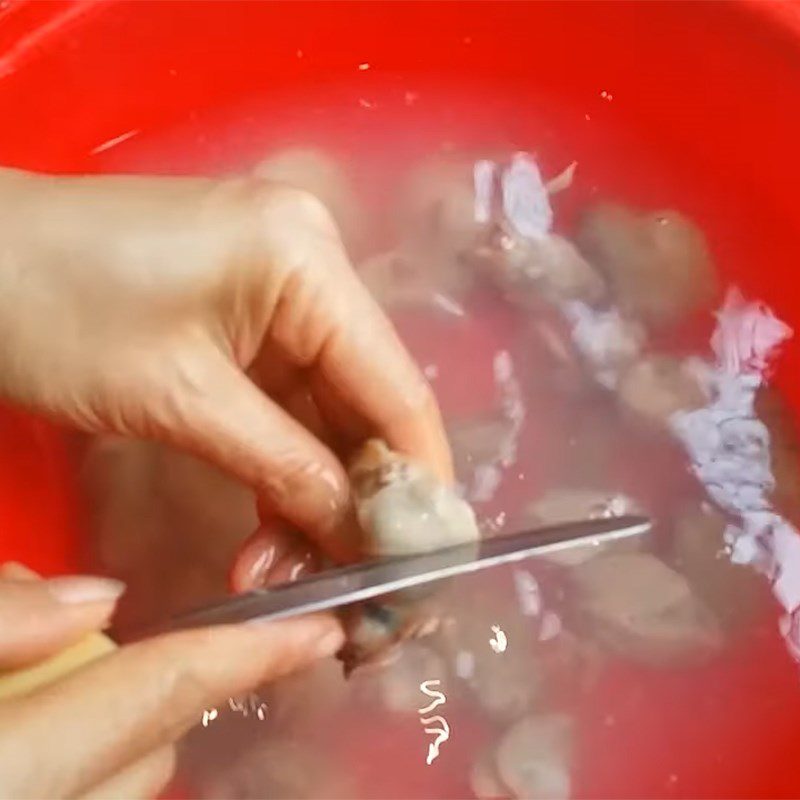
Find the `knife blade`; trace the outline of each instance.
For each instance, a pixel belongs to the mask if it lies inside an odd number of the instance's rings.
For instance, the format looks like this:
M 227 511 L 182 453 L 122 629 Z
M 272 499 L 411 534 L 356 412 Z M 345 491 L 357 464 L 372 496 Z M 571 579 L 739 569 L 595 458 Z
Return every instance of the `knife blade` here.
M 380 559 L 324 571 L 298 581 L 235 596 L 175 617 L 156 631 L 148 631 L 147 635 L 157 632 L 219 624 L 231 624 L 257 619 L 283 619 L 303 614 L 336 608 L 423 584 L 528 558 L 557 552 L 575 546 L 596 546 L 646 533 L 652 525 L 645 517 L 627 516 L 623 517 L 596 519 L 540 528 L 449 547 L 416 555 Z

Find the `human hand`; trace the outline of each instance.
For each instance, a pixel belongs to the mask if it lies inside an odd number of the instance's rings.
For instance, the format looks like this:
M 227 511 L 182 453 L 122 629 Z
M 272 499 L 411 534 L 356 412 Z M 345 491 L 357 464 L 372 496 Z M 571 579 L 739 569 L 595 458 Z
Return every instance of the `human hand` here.
M 354 556 L 354 543 L 345 538 L 348 482 L 337 454 L 369 435 L 381 436 L 394 448 L 428 463 L 444 480 L 452 477 L 449 453 L 433 393 L 352 269 L 327 211 L 311 196 L 285 186 L 252 179 L 97 177 L 52 177 L 0 171 L 0 394 L 86 430 L 158 439 L 214 462 L 257 491 L 263 519 L 275 516 L 300 529 L 333 558 L 348 559 Z
M 124 647 L 22 697 L 0 701 L 0 796 L 18 798 L 146 798 L 156 796 L 172 776 L 175 761 L 174 742 L 200 719 L 204 710 L 335 652 L 342 644 L 341 629 L 331 616 L 317 615 L 284 622 L 219 627 L 171 634 Z M 119 582 L 87 577 L 68 577 L 41 581 L 17 564 L 0 567 L 0 670 L 36 663 L 105 625 L 123 588 Z

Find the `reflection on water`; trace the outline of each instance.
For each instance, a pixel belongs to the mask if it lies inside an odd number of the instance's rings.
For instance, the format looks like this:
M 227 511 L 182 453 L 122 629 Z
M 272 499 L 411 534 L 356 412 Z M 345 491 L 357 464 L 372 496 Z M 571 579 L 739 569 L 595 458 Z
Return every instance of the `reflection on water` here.
M 418 710 L 420 721 L 424 726 L 436 726 L 424 728 L 424 732 L 435 737 L 429 745 L 426 759 L 426 763 L 429 767 L 439 755 L 439 747 L 450 738 L 450 727 L 446 719 L 440 713 L 433 716 L 427 716 L 440 706 L 446 704 L 446 698 L 443 692 L 438 688 L 441 684 L 440 680 L 436 679 L 421 682 L 419 690 L 432 699 L 429 705 Z
M 215 707 L 204 711 L 202 717 L 201 723 L 203 727 L 206 727 L 218 717 L 218 711 Z
M 251 692 L 242 697 L 229 697 L 227 703 L 227 710 L 239 714 L 245 718 L 253 716 L 258 720 L 263 722 L 267 719 L 268 709 L 266 703 L 262 702 L 258 694 Z M 204 711 L 202 716 L 201 723 L 203 727 L 208 727 L 208 725 L 219 717 L 219 709 L 215 708 L 211 708 Z
M 492 625 L 491 628 L 493 634 L 493 637 L 489 639 L 490 646 L 495 653 L 502 653 L 506 650 L 508 643 L 506 635 L 500 626 L 496 625 Z

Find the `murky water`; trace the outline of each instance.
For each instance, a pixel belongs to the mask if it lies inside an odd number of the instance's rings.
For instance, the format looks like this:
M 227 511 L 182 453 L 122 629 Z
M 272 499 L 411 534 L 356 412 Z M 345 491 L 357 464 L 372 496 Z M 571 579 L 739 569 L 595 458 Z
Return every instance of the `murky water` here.
M 758 304 L 749 277 L 757 250 L 751 234 L 773 224 L 757 207 L 744 206 L 698 163 L 670 160 L 608 117 L 614 96 L 604 91 L 586 108 L 559 107 L 546 98 L 477 84 L 468 90 L 378 75 L 365 63 L 351 82 L 322 87 L 317 94 L 282 95 L 190 119 L 170 130 L 126 132 L 96 152 L 98 168 L 109 171 L 230 174 L 248 172 L 285 147 L 312 147 L 335 161 L 350 189 L 314 168 L 312 177 L 330 197 L 358 264 L 425 231 L 402 269 L 365 268 L 368 283 L 377 290 L 440 398 L 456 456 L 459 481 L 489 535 L 568 517 L 644 511 L 657 521 L 648 542 L 501 569 L 451 582 L 441 597 L 447 623 L 435 637 L 408 644 L 390 667 L 345 681 L 335 661 L 207 713 L 190 740 L 185 769 L 195 791 L 209 797 L 557 797 L 745 795 L 786 759 L 798 756 L 792 722 L 800 708 L 800 680 L 791 654 L 798 640 L 791 613 L 797 605 L 797 534 L 777 511 L 792 519 L 799 501 L 793 426 L 782 422 L 780 396 L 763 388 L 791 333 Z M 121 624 L 151 619 L 224 591 L 226 568 L 237 546 L 257 525 L 250 493 L 195 461 L 152 445 L 111 442 L 95 449 L 86 475 L 104 473 L 93 485 L 95 552 L 102 568 L 126 578 L 130 591 Z M 549 249 L 533 261 L 546 275 L 511 275 L 507 237 L 552 244 L 553 231 L 580 242 L 592 276 L 601 275 L 597 297 L 576 266 L 554 289 L 546 271 L 564 267 Z M 680 273 L 695 242 L 664 208 L 684 213 L 705 232 L 717 277 L 699 296 L 700 272 Z M 509 182 L 516 151 L 526 151 L 546 182 L 577 161 L 571 185 L 549 196 L 529 171 L 516 195 Z M 503 197 L 481 210 L 478 159 L 488 159 Z M 598 216 L 600 244 L 587 230 L 587 215 L 601 200 L 624 203 L 618 217 Z M 640 252 L 662 259 L 644 289 L 637 283 Z M 476 231 L 475 212 L 505 225 L 488 237 Z M 554 224 L 531 211 L 539 201 L 552 211 Z M 428 194 L 447 201 L 431 220 Z M 613 272 L 622 261 L 636 274 Z

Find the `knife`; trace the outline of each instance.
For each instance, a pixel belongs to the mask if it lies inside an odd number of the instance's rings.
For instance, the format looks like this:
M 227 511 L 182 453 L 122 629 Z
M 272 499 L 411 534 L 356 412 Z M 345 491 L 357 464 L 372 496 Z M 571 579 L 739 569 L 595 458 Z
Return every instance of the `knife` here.
M 454 576 L 532 557 L 552 554 L 574 546 L 596 546 L 642 534 L 650 530 L 651 522 L 643 517 L 627 516 L 591 520 L 545 527 L 453 546 L 416 555 L 379 559 L 324 571 L 295 582 L 249 592 L 192 611 L 172 619 L 158 629 L 147 633 L 212 625 L 238 623 L 255 619 L 283 619 L 303 614 L 332 609 Z
M 412 587 L 495 566 L 558 552 L 576 546 L 596 546 L 644 534 L 651 529 L 651 521 L 642 517 L 626 516 L 585 521 L 546 527 L 454 546 L 418 555 L 381 559 L 325 571 L 298 581 L 229 598 L 173 618 L 163 625 L 139 633 L 130 638 L 139 639 L 171 630 L 243 622 L 255 619 L 283 619 L 316 611 L 332 609 Z M 67 649 L 31 667 L 0 673 L 0 700 L 29 693 L 96 659 L 114 651 L 117 645 L 104 634 L 94 633 Z

